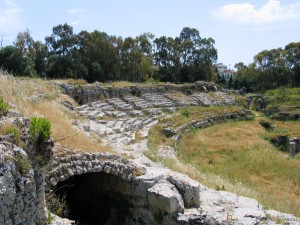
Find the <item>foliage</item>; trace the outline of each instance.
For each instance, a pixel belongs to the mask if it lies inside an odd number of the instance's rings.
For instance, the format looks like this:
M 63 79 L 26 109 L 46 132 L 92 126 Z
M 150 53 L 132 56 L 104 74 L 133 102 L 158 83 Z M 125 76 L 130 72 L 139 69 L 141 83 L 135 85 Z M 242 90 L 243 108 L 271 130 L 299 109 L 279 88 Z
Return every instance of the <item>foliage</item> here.
M 9 105 L 5 102 L 3 98 L 0 96 L 0 117 L 3 116 L 5 116 L 7 113 L 9 109 Z
M 51 125 L 49 121 L 47 119 L 43 118 L 39 118 L 33 117 L 32 119 L 31 117 L 31 122 L 29 128 L 29 136 L 33 141 L 34 142 L 43 142 L 48 139 L 50 138 L 50 136 L 51 130 L 50 132 Z
M 295 43 L 290 43 L 286 45 L 284 49 L 280 48 L 277 49 L 265 50 L 259 53 L 254 56 L 254 61 L 248 67 L 242 63 L 235 64 L 235 68 L 237 69 L 236 75 L 233 79 L 233 88 L 240 88 L 245 87 L 250 91 L 252 90 L 262 92 L 283 86 L 290 87 L 300 87 L 300 42 Z
M 217 191 L 226 191 L 226 190 L 224 185 L 220 186 L 217 185 L 216 188 Z
M 22 155 L 18 154 L 19 155 L 15 156 L 14 160 L 17 170 L 22 176 L 26 176 L 30 170 L 31 169 L 31 165 L 30 164 L 27 160 L 22 157 Z
M 288 106 L 296 107 L 300 107 L 300 88 L 288 88 L 280 87 L 280 88 L 272 90 L 267 91 L 264 95 L 265 98 L 268 99 L 268 108 Z
M 188 110 L 189 109 L 185 109 L 181 111 L 181 115 L 185 117 L 189 117 L 190 113 Z
M 47 218 L 47 224 L 50 225 L 53 219 L 53 217 L 50 211 L 48 211 Z
M 61 197 L 58 197 L 55 193 L 51 192 L 46 194 L 45 199 L 47 207 L 48 210 L 54 214 L 58 216 L 66 218 L 67 216 L 68 218 L 69 211 L 68 206 L 66 202 L 65 196 Z
M 0 49 L 0 66 L 17 75 L 34 77 L 65 78 L 69 78 L 84 79 L 90 82 L 99 81 L 105 82 L 119 80 L 125 80 L 133 82 L 139 82 L 146 81 L 150 78 L 156 81 L 160 80 L 166 82 L 178 81 L 185 82 L 192 82 L 200 79 L 207 80 L 211 80 L 216 75 L 212 68 L 217 59 L 217 51 L 214 46 L 215 42 L 212 38 L 206 38 L 200 37 L 199 31 L 193 28 L 186 27 L 182 29 L 178 37 L 156 37 L 150 33 L 144 33 L 135 37 L 119 37 L 96 30 L 92 32 L 80 31 L 78 34 L 74 33 L 73 27 L 65 23 L 53 27 L 52 34 L 45 38 L 45 43 L 34 41 L 28 29 L 19 33 L 13 45 L 4 47 Z

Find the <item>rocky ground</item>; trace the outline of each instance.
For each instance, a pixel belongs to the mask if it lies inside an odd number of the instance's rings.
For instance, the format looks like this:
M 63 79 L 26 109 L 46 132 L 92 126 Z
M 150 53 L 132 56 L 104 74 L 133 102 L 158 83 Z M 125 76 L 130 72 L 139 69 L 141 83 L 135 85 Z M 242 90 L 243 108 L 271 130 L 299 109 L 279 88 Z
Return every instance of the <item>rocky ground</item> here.
M 130 182 L 128 190 L 131 196 L 142 198 L 145 203 L 137 216 L 146 218 L 148 214 L 144 209 L 150 206 L 156 207 L 166 212 L 165 224 L 300 224 L 300 219 L 293 216 L 272 210 L 267 210 L 255 200 L 224 191 L 217 191 L 204 186 L 182 174 L 176 173 L 157 164 L 148 159 L 144 154 L 149 149 L 147 140 L 149 129 L 156 124 L 160 116 L 168 116 L 168 112 L 176 112 L 180 107 L 189 106 L 205 106 L 232 105 L 236 104 L 234 98 L 213 85 L 201 87 L 187 95 L 179 91 L 165 92 L 147 92 L 134 95 L 125 90 L 126 94 L 107 94 L 104 99 L 95 101 L 95 97 L 87 95 L 84 104 L 76 108 L 67 102 L 64 103 L 68 109 L 75 111 L 84 119 L 73 121 L 73 125 L 86 133 L 89 137 L 99 136 L 104 143 L 108 144 L 117 155 L 109 154 L 82 154 L 67 149 L 67 156 L 56 154 L 51 164 L 52 169 L 47 175 L 48 188 L 56 185 L 59 181 L 63 181 L 76 174 L 78 175 L 90 172 L 102 172 L 122 177 L 126 173 L 125 181 Z M 27 175 L 22 175 L 15 166 L 13 158 L 18 154 L 27 160 L 27 154 L 21 149 L 9 144 L 9 138 L 3 137 L 0 141 L 0 224 L 10 225 L 18 224 L 25 220 L 30 222 L 34 218 L 45 219 L 41 213 L 43 205 L 43 197 L 35 187 L 43 188 L 40 184 L 42 178 L 38 176 L 39 170 L 31 169 Z M 12 111 L 6 118 L 2 117 L 0 122 L 19 124 L 26 127 L 26 119 L 20 119 L 18 114 Z M 159 151 L 161 156 L 176 159 L 175 151 L 171 147 L 161 146 Z M 73 224 L 68 220 L 59 218 L 53 215 L 52 225 L 62 225 Z M 196 126 L 213 124 L 212 118 L 198 122 L 191 126 Z M 225 115 L 214 119 L 218 122 L 224 118 L 231 118 L 231 115 Z M 117 185 L 113 186 L 120 191 L 127 191 Z M 127 156 L 124 160 L 120 155 Z
M 191 95 L 185 95 L 179 92 L 165 93 L 148 93 L 144 94 L 140 97 L 129 95 L 123 97 L 88 103 L 76 108 L 78 114 L 86 118 L 85 122 L 75 123 L 79 128 L 83 130 L 89 135 L 99 135 L 105 143 L 110 144 L 113 150 L 119 153 L 126 154 L 135 163 L 143 167 L 150 168 L 155 170 L 162 171 L 161 166 L 156 164 L 145 157 L 143 153 L 148 150 L 147 143 L 147 137 L 149 129 L 157 123 L 157 118 L 169 112 L 175 112 L 179 107 L 186 106 L 203 106 L 232 105 L 236 104 L 235 99 L 231 96 L 224 92 L 218 91 L 216 92 L 196 92 Z M 256 200 L 247 198 L 223 191 L 217 191 L 200 185 L 200 208 L 186 209 L 182 216 L 182 220 L 188 220 L 199 215 L 206 218 L 206 222 L 213 224 L 276 224 L 276 221 L 283 221 L 287 224 L 300 224 L 300 220 L 290 215 L 271 210 L 265 210 Z M 171 147 L 161 146 L 159 152 L 164 157 L 176 159 L 175 151 Z M 106 121 L 104 117 L 110 117 Z

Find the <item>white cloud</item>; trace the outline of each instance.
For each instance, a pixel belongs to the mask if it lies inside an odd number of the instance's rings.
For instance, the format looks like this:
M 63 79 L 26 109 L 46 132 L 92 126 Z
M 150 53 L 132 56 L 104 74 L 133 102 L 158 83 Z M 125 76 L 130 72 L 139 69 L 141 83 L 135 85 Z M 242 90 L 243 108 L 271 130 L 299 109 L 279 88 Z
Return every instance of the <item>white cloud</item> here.
M 5 32 L 15 28 L 17 28 L 20 26 L 21 22 L 19 15 L 22 10 L 22 8 L 11 0 L 5 0 L 1 6 L 0 7 L 0 32 Z
M 288 21 L 300 18 L 300 5 L 298 2 L 297 4 L 281 5 L 280 0 L 268 0 L 268 2 L 260 8 L 258 10 L 255 5 L 248 3 L 236 4 L 232 4 L 226 5 L 219 9 L 215 13 L 216 16 L 234 21 L 234 22 L 246 24 L 260 24 L 267 23 Z
M 71 22 L 71 25 L 76 26 L 81 22 L 79 21 L 75 21 Z
M 79 9 L 72 9 L 68 10 L 68 13 L 73 14 L 77 14 L 81 12 L 83 10 Z

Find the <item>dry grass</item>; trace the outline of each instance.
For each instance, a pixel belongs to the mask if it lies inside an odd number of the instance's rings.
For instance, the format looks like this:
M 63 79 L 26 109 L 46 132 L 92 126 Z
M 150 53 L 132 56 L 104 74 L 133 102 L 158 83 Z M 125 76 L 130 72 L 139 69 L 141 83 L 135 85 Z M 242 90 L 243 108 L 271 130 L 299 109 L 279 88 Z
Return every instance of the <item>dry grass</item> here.
M 180 110 L 180 112 L 174 114 L 170 117 L 161 120 L 161 123 L 168 123 L 170 124 L 175 128 L 185 124 L 187 124 L 194 120 L 200 120 L 205 118 L 224 114 L 229 113 L 237 113 L 243 111 L 243 108 L 238 106 L 226 106 L 210 107 L 206 107 L 192 106 L 190 107 L 186 107 Z M 187 117 L 185 113 L 189 113 Z
M 236 193 L 242 195 L 258 199 L 264 206 L 300 216 L 300 178 L 299 174 L 300 168 L 300 163 L 299 159 L 290 159 L 284 154 L 278 151 L 266 141 L 261 138 L 267 132 L 261 127 L 257 121 L 247 121 L 243 122 L 230 122 L 213 126 L 208 128 L 185 134 L 178 147 L 180 157 L 184 162 L 193 167 L 202 175 L 198 177 L 203 182 L 212 187 L 220 187 L 224 185 L 225 189 Z M 221 177 L 221 180 L 215 178 Z
M 205 129 L 192 130 L 188 133 L 184 134 L 180 142 L 178 143 L 161 135 L 160 123 L 168 123 L 177 126 L 184 124 L 194 119 L 198 119 L 204 116 L 220 114 L 224 110 L 230 110 L 231 107 L 202 108 L 192 107 L 187 109 L 190 112 L 188 117 L 178 114 L 173 114 L 171 118 L 162 119 L 159 124 L 150 129 L 149 138 L 149 151 L 145 154 L 154 161 L 159 162 L 172 169 L 186 174 L 206 185 L 212 188 L 219 189 L 225 188 L 225 190 L 233 192 L 240 195 L 258 199 L 260 203 L 267 207 L 300 216 L 300 178 L 299 174 L 300 168 L 300 162 L 299 158 L 293 159 L 289 158 L 287 154 L 281 152 L 276 149 L 267 141 L 263 138 L 273 134 L 264 129 L 259 123 L 261 116 L 259 113 L 255 113 L 257 117 L 252 121 L 230 121 L 222 124 L 218 124 Z M 293 121 L 279 122 L 271 121 L 277 125 L 274 133 L 282 133 L 292 136 L 299 136 L 299 121 Z M 162 158 L 159 154 L 158 150 L 160 145 L 165 145 L 174 146 L 177 151 L 180 161 L 172 159 Z M 240 110 L 233 107 L 231 110 Z
M 61 101 L 66 100 L 76 105 L 74 100 L 65 95 L 62 94 L 57 86 L 52 84 L 53 82 L 40 79 L 20 78 L 11 76 L 0 70 L 0 96 L 14 108 L 27 117 L 44 117 L 51 122 L 51 137 L 65 147 L 85 151 L 109 151 L 108 147 L 104 146 L 101 146 L 100 141 L 86 136 L 84 133 L 80 132 L 70 124 L 72 119 L 80 119 L 74 112 L 70 112 L 60 104 Z

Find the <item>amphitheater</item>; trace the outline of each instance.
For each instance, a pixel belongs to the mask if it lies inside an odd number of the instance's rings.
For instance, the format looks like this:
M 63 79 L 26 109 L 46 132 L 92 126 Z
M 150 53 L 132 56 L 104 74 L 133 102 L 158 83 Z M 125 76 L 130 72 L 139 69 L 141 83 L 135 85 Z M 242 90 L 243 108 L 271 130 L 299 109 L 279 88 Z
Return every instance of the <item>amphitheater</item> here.
M 204 107 L 238 105 L 237 101 L 233 95 L 212 83 L 198 82 L 193 84 L 184 85 L 169 85 L 140 87 L 134 86 L 118 88 L 102 88 L 97 85 L 75 86 L 63 84 L 58 84 L 66 94 L 75 99 L 80 106 L 75 106 L 66 101 L 61 103 L 69 110 L 75 111 L 82 119 L 73 121 L 73 125 L 91 138 L 98 137 L 105 144 L 110 145 L 114 153 L 86 153 L 61 147 L 59 151 L 54 149 L 54 154 L 45 176 L 46 185 L 43 189 L 54 192 L 59 196 L 64 196 L 71 211 L 68 219 L 62 219 L 55 216 L 51 224 L 122 224 L 213 224 L 277 224 L 278 219 L 286 224 L 300 224 L 300 220 L 294 216 L 272 210 L 266 209 L 255 200 L 224 191 L 219 191 L 211 189 L 190 178 L 186 175 L 173 171 L 147 158 L 145 154 L 148 150 L 148 132 L 160 119 L 187 107 L 192 106 L 200 106 Z M 199 119 L 179 127 L 175 127 L 170 124 L 164 130 L 165 135 L 175 140 L 180 139 L 180 134 L 192 128 L 203 128 L 232 119 L 245 119 L 252 114 L 246 110 L 235 111 L 225 111 L 215 116 L 212 112 Z M 0 224 L 34 224 L 29 218 L 27 223 L 21 223 L 24 212 L 24 204 L 21 200 L 12 210 L 10 206 L 1 203 Z M 3 191 L 1 199 L 11 198 L 18 198 L 26 193 L 26 186 L 21 192 L 17 192 L 19 183 L 18 176 L 11 164 L 7 164 L 8 171 L 2 170 L 2 181 L 14 176 L 15 182 L 10 188 L 16 193 L 14 197 Z M 172 147 L 160 146 L 160 153 L 162 157 L 170 157 L 176 159 L 176 153 Z M 40 206 L 32 210 L 40 213 L 44 200 L 36 193 L 37 197 L 27 201 L 34 202 Z M 9 148 L 8 144 L 0 143 L 0 150 L 5 153 Z M 18 118 L 13 115 L 8 115 L 10 121 L 16 122 Z M 21 152 L 20 149 L 12 148 L 12 152 Z M 41 217 L 40 221 L 44 222 L 45 218 Z M 11 212 L 15 212 L 15 216 L 11 216 Z

